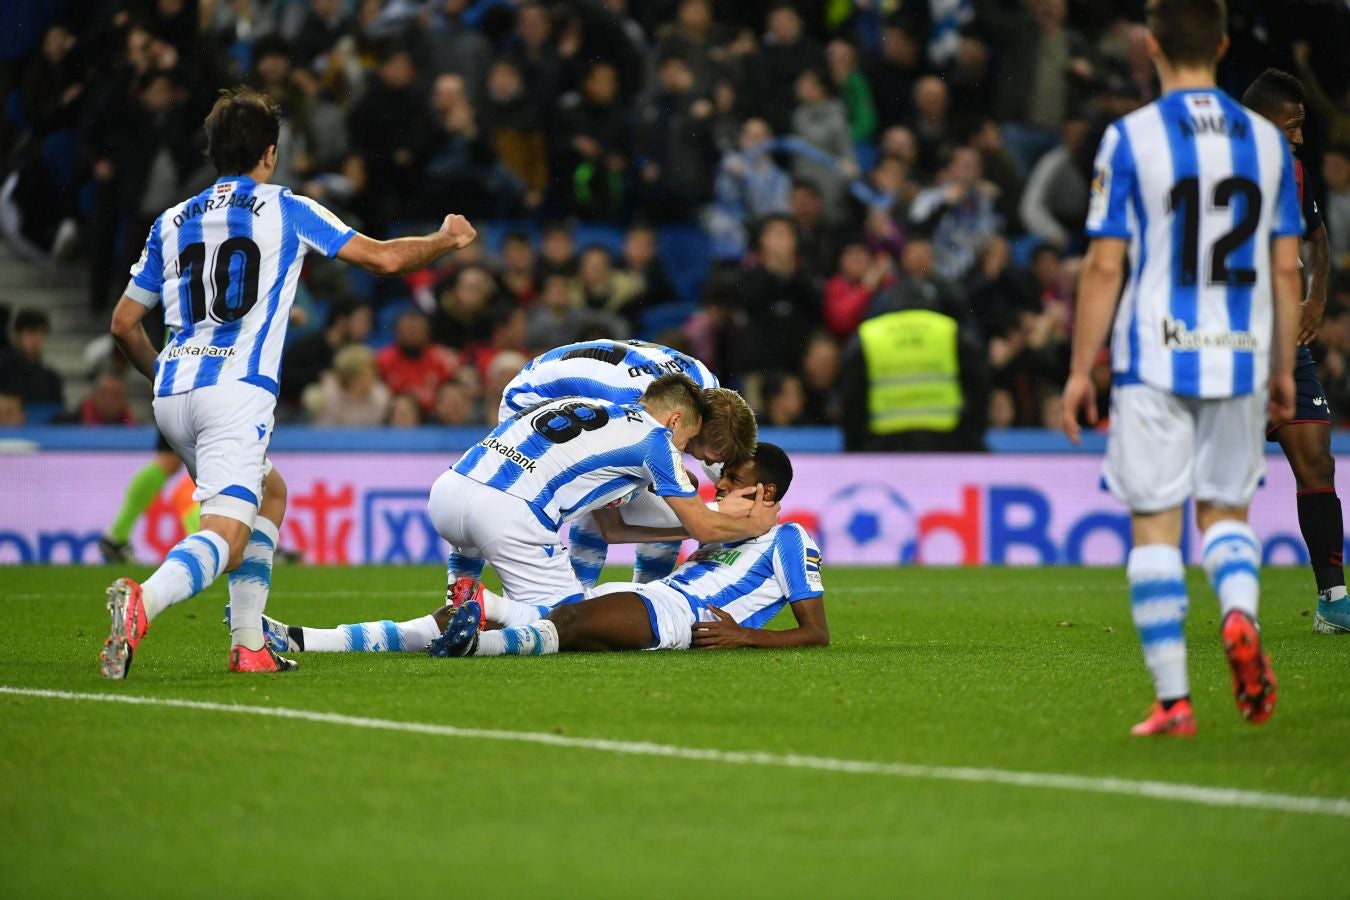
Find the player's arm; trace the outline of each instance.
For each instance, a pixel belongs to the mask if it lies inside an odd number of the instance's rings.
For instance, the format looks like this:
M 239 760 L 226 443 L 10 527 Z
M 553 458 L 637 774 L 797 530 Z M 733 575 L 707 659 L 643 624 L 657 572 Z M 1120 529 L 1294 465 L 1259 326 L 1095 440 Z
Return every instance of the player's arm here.
M 623 521 L 619 507 L 595 510 L 592 514 L 598 528 L 607 544 L 643 543 L 654 542 L 683 541 L 691 536 L 684 530 L 631 525 Z
M 154 364 L 157 354 L 142 324 L 144 318 L 148 311 L 148 306 L 123 294 L 114 310 L 110 330 L 116 345 L 136 369 L 153 382 L 154 376 Z
M 1092 240 L 1083 263 L 1079 284 L 1073 336 L 1070 370 L 1063 397 L 1063 427 L 1069 438 L 1077 445 L 1082 434 L 1077 418 L 1081 412 L 1090 424 L 1095 424 L 1097 416 L 1095 391 L 1090 374 L 1093 363 L 1109 332 L 1124 276 L 1127 245 L 1125 239 L 1104 237 Z
M 1317 227 L 1303 237 L 1301 258 L 1308 276 L 1307 293 L 1302 305 L 1301 318 L 1298 337 L 1298 344 L 1310 344 L 1316 337 L 1326 306 L 1330 275 L 1330 250 L 1328 234 L 1325 225 L 1319 223 Z
M 701 543 L 722 543 L 750 539 L 764 534 L 776 524 L 780 505 L 763 501 L 763 486 L 758 484 L 747 516 L 734 516 L 710 509 L 697 495 L 684 497 L 668 496 L 664 498 L 680 521 L 690 537 Z
M 792 629 L 776 630 L 752 629 L 740 625 L 728 614 L 717 607 L 708 607 L 718 621 L 696 623 L 693 627 L 692 645 L 698 648 L 709 649 L 746 647 L 761 648 L 782 648 L 824 646 L 830 644 L 823 595 L 800 600 L 790 604 L 798 626 Z
M 447 215 L 439 231 L 429 235 L 382 240 L 377 240 L 359 233 L 355 234 L 345 243 L 337 254 L 338 258 L 376 275 L 393 276 L 410 273 L 425 267 L 446 253 L 466 247 L 476 238 L 476 231 L 464 216 Z
M 1275 308 L 1270 380 L 1270 403 L 1269 418 L 1273 421 L 1284 421 L 1293 417 L 1295 410 L 1294 386 L 1292 377 L 1301 309 L 1301 281 L 1299 269 L 1299 238 L 1293 234 L 1274 238 L 1271 245 L 1272 279 Z

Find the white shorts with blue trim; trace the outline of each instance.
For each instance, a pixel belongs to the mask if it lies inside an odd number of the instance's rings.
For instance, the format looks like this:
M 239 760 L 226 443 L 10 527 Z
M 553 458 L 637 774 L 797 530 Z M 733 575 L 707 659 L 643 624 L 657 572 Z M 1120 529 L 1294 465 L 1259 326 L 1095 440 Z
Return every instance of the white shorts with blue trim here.
M 272 468 L 265 455 L 274 426 L 275 396 L 262 388 L 239 381 L 229 381 L 153 399 L 154 416 L 160 431 L 187 468 L 195 483 L 194 499 L 202 503 L 202 514 L 227 516 L 252 527 L 261 498 L 263 481 Z
M 580 599 L 585 592 L 571 566 L 557 531 L 544 524 L 542 516 L 525 501 L 448 469 L 432 485 L 428 503 L 429 516 L 438 533 L 451 544 L 451 550 L 464 556 L 481 558 L 493 566 L 501 581 L 504 594 L 510 600 L 544 608 L 541 613 L 561 603 Z
M 1245 396 L 1215 399 L 1186 398 L 1144 383 L 1112 387 L 1108 446 L 1103 475 L 1110 493 L 1137 513 L 1155 513 L 1178 507 L 1191 497 L 1225 508 L 1247 507 L 1264 473 L 1266 398 L 1264 390 Z
M 659 581 L 642 584 L 636 583 L 612 582 L 601 585 L 595 589 L 593 596 L 626 592 L 635 593 L 642 599 L 647 608 L 649 620 L 654 636 L 654 644 L 648 649 L 661 650 L 682 650 L 690 648 L 692 640 L 692 627 L 698 620 L 711 621 L 714 617 L 705 612 L 696 616 L 687 598 L 677 590 Z

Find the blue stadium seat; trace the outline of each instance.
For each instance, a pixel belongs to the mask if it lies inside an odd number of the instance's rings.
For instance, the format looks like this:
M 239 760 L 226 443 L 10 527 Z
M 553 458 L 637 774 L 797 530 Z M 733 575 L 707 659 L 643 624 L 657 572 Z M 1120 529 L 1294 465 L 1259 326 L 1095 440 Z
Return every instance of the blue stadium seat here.
M 624 230 L 616 226 L 583 223 L 579 223 L 573 229 L 573 239 L 578 252 L 592 245 L 599 245 L 607 249 L 618 259 L 622 250 L 624 235 Z
M 689 302 L 672 302 L 652 307 L 643 313 L 638 324 L 638 336 L 644 340 L 655 340 L 666 330 L 679 327 L 698 310 L 698 304 Z
M 685 303 L 697 303 L 702 286 L 706 277 L 711 257 L 711 241 L 705 231 L 693 225 L 673 225 L 660 228 L 658 240 L 658 251 L 675 287 L 679 299 Z
M 58 403 L 34 403 L 25 405 L 24 409 L 27 425 L 41 425 L 50 423 L 55 417 L 63 411 L 63 406 Z

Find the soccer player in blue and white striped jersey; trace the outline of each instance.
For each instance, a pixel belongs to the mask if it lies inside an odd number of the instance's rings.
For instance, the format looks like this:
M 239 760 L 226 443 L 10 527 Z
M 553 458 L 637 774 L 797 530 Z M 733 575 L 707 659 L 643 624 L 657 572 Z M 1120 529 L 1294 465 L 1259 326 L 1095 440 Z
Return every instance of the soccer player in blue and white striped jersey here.
M 670 347 L 640 341 L 595 340 L 561 346 L 536 357 L 505 387 L 499 412 L 500 422 L 544 401 L 574 396 L 622 404 L 636 403 L 649 384 L 663 374 L 684 373 L 705 390 L 711 413 L 697 436 L 691 440 L 685 452 L 711 465 L 730 461 L 733 446 L 753 447 L 757 436 L 754 415 L 740 394 L 721 388 L 715 375 L 702 363 Z M 590 515 L 571 522 L 568 541 L 568 557 L 581 584 L 589 590 L 597 584 L 609 546 Z M 644 583 L 669 575 L 678 561 L 680 541 L 642 543 L 637 546 L 634 580 Z M 679 524 L 666 506 L 653 495 L 642 493 L 633 496 L 654 519 L 665 513 L 669 527 Z M 452 557 L 449 568 L 451 582 L 464 575 L 478 575 L 465 560 Z M 715 479 L 715 470 L 709 467 L 709 474 Z
M 573 650 L 600 650 L 826 646 L 829 640 L 818 546 L 800 524 L 784 522 L 756 538 L 743 541 L 706 544 L 669 577 L 652 583 L 607 583 L 600 594 L 581 603 L 557 605 L 541 620 L 533 607 L 523 610 L 531 621 L 497 631 L 478 631 L 477 601 L 466 604 L 453 629 L 449 626 L 457 610 L 448 606 L 426 616 L 405 622 L 377 621 L 317 629 L 268 621 L 268 636 L 278 650 L 321 652 L 420 652 L 437 640 L 439 655 L 536 655 Z M 726 467 L 716 486 L 719 500 L 762 483 L 765 497 L 780 502 L 792 480 L 792 466 L 786 454 L 775 445 L 760 443 L 749 461 Z M 762 629 L 783 607 L 790 607 L 798 627 L 771 631 Z
M 131 363 L 154 382 L 154 410 L 158 427 L 192 474 L 201 508 L 200 530 L 181 541 L 143 585 L 122 577 L 108 589 L 111 629 L 100 659 L 104 677 L 122 679 L 150 623 L 161 611 L 206 589 L 222 572 L 230 572 L 231 671 L 277 671 L 295 667 L 267 649 L 261 629 L 274 552 L 285 507 L 285 484 L 265 457 L 272 430 L 282 348 L 299 272 L 307 252 L 335 256 L 380 276 L 414 271 L 473 240 L 476 232 L 462 216 L 447 216 L 440 230 L 428 236 L 379 241 L 360 235 L 318 204 L 267 182 L 275 170 L 281 115 L 274 101 L 247 88 L 223 92 L 205 121 L 208 155 L 221 177 L 205 190 L 159 215 L 113 316 L 112 335 Z M 141 323 L 149 309 L 163 301 L 170 338 L 158 356 Z
M 1064 394 L 1064 428 L 1073 440 L 1079 440 L 1078 414 L 1095 423 L 1096 399 L 1089 371 L 1114 317 L 1110 432 L 1104 472 L 1106 484 L 1132 511 L 1133 544 L 1127 567 L 1133 614 L 1158 700 L 1134 734 L 1194 734 L 1195 727 L 1189 696 L 1184 625 L 1188 605 L 1180 546 L 1184 501 L 1194 496 L 1197 522 L 1203 534 L 1203 563 L 1220 603 L 1222 640 L 1232 669 L 1239 711 L 1252 723 L 1266 720 L 1275 708 L 1275 682 L 1257 630 L 1259 545 L 1246 520 L 1248 505 L 1264 470 L 1264 420 L 1284 421 L 1292 413 L 1294 348 L 1299 316 L 1298 242 L 1303 230 L 1292 159 L 1280 131 L 1215 87 L 1215 66 L 1227 47 L 1225 7 L 1220 0 L 1150 0 L 1147 8 L 1148 42 L 1164 92 L 1158 100 L 1118 120 L 1107 131 L 1098 150 L 1087 227 L 1091 242 L 1081 275 L 1070 373 Z
M 548 401 L 501 424 L 435 482 L 427 505 L 432 523 L 460 558 L 480 557 L 496 569 L 507 597 L 527 606 L 548 606 L 582 599 L 586 592 L 569 564 L 558 533 L 563 524 L 649 489 L 668 506 L 689 536 L 701 541 L 743 539 L 764 533 L 775 523 L 777 505 L 756 502 L 736 517 L 707 509 L 684 470 L 681 456 L 709 413 L 704 390 L 683 373 L 664 375 L 651 383 L 636 404 L 618 404 L 579 398 Z M 452 597 L 471 588 L 477 577 L 465 575 L 452 586 Z M 731 453 L 740 460 L 749 455 L 753 447 L 734 447 Z

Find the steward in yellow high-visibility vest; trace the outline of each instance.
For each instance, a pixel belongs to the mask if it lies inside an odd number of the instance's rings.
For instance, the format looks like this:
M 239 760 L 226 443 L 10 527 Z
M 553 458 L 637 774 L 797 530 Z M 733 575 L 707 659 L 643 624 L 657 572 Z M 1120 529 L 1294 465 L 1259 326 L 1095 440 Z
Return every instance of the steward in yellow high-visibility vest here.
M 887 435 L 907 431 L 952 432 L 960 423 L 964 400 L 960 377 L 958 322 L 950 317 L 930 310 L 914 309 L 888 313 L 863 322 L 858 331 L 867 374 L 867 401 L 869 429 L 873 435 Z

